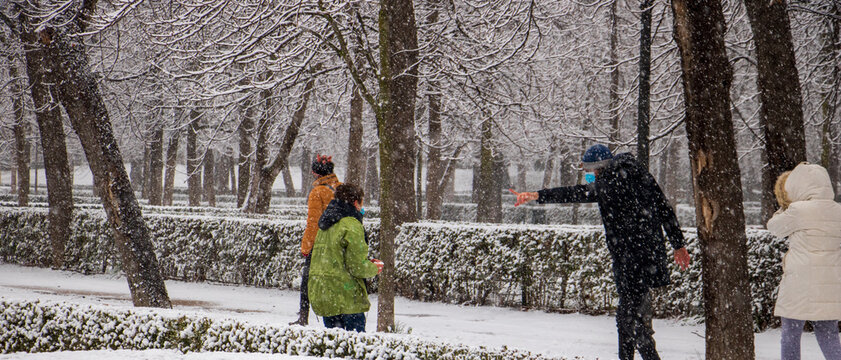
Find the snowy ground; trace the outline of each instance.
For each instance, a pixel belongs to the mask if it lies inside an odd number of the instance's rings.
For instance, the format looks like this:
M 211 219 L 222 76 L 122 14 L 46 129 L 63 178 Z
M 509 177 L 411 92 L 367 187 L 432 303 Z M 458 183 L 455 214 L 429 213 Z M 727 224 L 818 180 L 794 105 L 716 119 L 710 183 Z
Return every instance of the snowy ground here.
M 517 348 L 552 356 L 585 356 L 592 359 L 616 359 L 616 331 L 613 317 L 572 314 L 553 314 L 536 311 L 526 312 L 503 308 L 462 306 L 420 302 L 397 298 L 396 303 L 396 319 L 399 327 L 412 330 L 412 335 L 431 340 L 479 346 Z M 298 305 L 298 293 L 294 291 L 171 281 L 167 281 L 167 288 L 175 306 L 175 310 L 155 310 L 216 318 L 232 318 L 256 324 L 266 324 L 282 327 L 295 318 Z M 29 300 L 52 301 L 119 307 L 131 307 L 127 283 L 124 278 L 114 275 L 87 276 L 75 273 L 0 264 L 0 300 Z M 704 352 L 703 325 L 683 325 L 671 320 L 655 320 L 656 339 L 662 359 L 703 359 Z M 86 359 L 98 357 L 113 359 L 262 359 L 280 359 L 309 360 L 313 358 L 232 354 L 184 354 L 158 350 L 139 352 L 118 351 L 50 354 L 16 354 L 0 356 L 4 359 Z M 779 359 L 779 331 L 773 330 L 756 335 L 757 359 Z M 813 334 L 805 334 L 803 338 L 803 359 L 822 359 Z M 372 295 L 373 311 L 369 312 L 368 331 L 373 331 L 376 323 L 376 297 Z M 309 326 L 323 327 L 312 314 Z

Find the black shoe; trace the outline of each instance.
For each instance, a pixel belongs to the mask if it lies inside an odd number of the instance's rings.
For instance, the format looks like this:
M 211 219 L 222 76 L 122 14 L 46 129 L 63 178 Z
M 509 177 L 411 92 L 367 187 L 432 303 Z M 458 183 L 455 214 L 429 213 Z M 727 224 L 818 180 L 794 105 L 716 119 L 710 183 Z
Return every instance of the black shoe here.
M 307 326 L 308 324 L 308 317 L 299 317 L 298 321 L 290 322 L 289 325 L 294 325 Z

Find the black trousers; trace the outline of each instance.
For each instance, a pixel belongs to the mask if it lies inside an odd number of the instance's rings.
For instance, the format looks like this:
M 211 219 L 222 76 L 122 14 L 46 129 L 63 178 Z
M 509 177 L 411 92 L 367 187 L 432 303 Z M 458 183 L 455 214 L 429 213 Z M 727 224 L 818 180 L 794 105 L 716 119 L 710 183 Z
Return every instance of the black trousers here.
M 302 270 L 301 295 L 300 296 L 300 306 L 299 315 L 301 318 L 308 317 L 309 311 L 308 286 L 308 282 L 309 272 L 311 261 L 311 253 L 305 257 L 305 262 L 304 267 Z
M 644 360 L 660 360 L 653 336 L 651 298 L 649 289 L 634 291 L 620 294 L 616 318 L 618 334 L 620 360 L 633 360 L 635 351 L 637 349 Z

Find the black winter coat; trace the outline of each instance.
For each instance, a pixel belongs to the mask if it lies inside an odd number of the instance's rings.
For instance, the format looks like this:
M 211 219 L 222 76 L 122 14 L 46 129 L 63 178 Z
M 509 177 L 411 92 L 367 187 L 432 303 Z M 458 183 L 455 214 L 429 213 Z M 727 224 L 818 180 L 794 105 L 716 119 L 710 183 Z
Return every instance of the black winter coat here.
M 598 203 L 605 231 L 607 246 L 612 256 L 614 277 L 618 291 L 620 295 L 668 285 L 670 281 L 664 235 L 664 229 L 673 249 L 684 248 L 684 239 L 674 212 L 652 175 L 636 161 L 632 154 L 624 153 L 618 155 L 604 168 L 600 172 L 595 182 L 591 184 L 555 188 L 538 191 L 538 203 L 575 203 L 594 202 Z

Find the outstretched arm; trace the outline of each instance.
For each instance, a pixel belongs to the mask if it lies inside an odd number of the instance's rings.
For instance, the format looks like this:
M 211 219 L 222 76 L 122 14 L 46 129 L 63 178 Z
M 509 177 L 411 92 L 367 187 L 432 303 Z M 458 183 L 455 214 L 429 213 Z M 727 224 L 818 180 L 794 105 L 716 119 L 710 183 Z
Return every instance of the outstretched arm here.
M 547 203 L 588 203 L 597 201 L 595 184 L 588 184 L 586 185 L 578 185 L 545 189 L 535 192 L 524 192 L 520 193 L 510 189 L 508 190 L 517 196 L 516 206 L 535 200 L 540 204 Z

